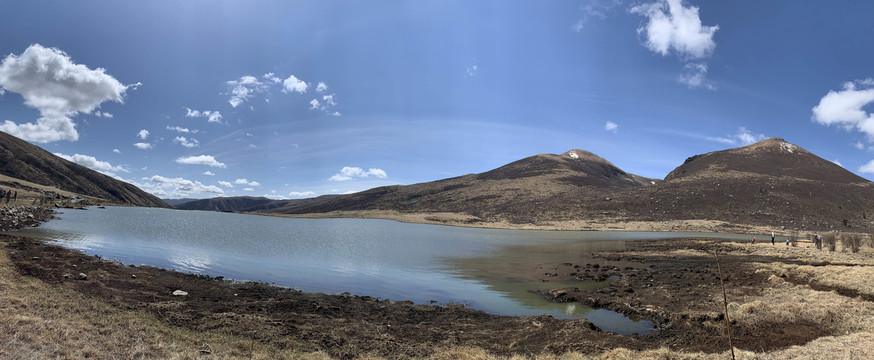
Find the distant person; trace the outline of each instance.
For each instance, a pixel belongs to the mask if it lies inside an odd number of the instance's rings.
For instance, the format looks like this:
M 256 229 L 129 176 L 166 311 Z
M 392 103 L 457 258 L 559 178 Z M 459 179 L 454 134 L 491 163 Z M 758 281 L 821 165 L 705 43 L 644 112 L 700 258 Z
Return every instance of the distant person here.
M 787 238 L 786 241 L 786 246 L 788 247 L 790 244 L 790 238 Z
M 755 237 L 752 237 L 751 243 L 754 244 L 755 244 Z
M 772 246 L 773 245 L 775 245 L 775 234 L 772 230 L 771 239 Z

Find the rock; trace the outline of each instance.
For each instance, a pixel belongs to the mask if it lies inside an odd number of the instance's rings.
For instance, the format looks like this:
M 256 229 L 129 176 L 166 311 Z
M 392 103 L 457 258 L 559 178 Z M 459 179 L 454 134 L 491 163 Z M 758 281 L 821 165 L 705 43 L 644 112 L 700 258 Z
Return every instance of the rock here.
M 79 273 L 77 277 L 77 280 L 88 280 L 88 275 L 84 273 Z
M 33 259 L 31 260 L 41 260 L 41 259 L 40 257 L 35 256 L 31 258 Z
M 174 296 L 188 296 L 188 293 L 184 291 L 180 290 L 176 290 L 171 294 Z
M 68 279 L 72 278 L 72 275 L 70 274 L 65 274 L 62 276 L 64 280 L 68 280 Z
M 136 279 L 137 277 L 137 275 L 133 274 L 131 276 L 132 279 Z

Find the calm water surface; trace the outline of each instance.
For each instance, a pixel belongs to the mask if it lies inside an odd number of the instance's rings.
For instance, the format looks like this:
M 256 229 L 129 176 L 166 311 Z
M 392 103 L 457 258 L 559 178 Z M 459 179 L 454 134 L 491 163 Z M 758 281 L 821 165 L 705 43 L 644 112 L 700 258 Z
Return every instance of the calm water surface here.
M 558 318 L 586 318 L 606 330 L 625 334 L 650 332 L 653 324 L 647 321 L 635 321 L 615 312 L 591 309 L 580 304 L 557 304 L 546 301 L 530 290 L 575 286 L 603 286 L 578 282 L 566 284 L 533 282 L 482 272 L 476 265 L 480 261 L 494 263 L 505 258 L 507 266 L 532 269 L 547 261 L 572 262 L 596 250 L 623 248 L 625 240 L 683 237 L 715 237 L 746 239 L 747 235 L 691 233 L 542 231 L 478 229 L 405 223 L 372 219 L 294 219 L 212 212 L 144 208 L 110 207 L 99 209 L 93 207 L 88 210 L 63 210 L 59 218 L 32 229 L 20 230 L 18 234 L 47 240 L 94 255 L 136 265 L 143 264 L 242 280 L 256 280 L 313 292 L 336 293 L 346 292 L 396 300 L 411 300 L 417 303 L 459 303 L 494 314 L 522 316 L 549 314 Z

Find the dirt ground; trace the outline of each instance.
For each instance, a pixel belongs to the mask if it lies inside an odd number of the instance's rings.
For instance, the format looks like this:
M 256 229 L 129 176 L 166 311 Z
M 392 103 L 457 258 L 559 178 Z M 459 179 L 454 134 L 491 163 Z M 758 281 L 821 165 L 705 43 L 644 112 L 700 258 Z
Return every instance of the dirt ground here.
M 656 322 L 659 330 L 644 336 L 626 336 L 603 332 L 586 320 L 559 320 L 548 316 L 516 318 L 491 315 L 457 305 L 437 306 L 395 302 L 364 296 L 312 294 L 260 283 L 242 283 L 144 266 L 127 266 L 31 239 L 0 235 L 0 245 L 21 275 L 34 277 L 52 286 L 64 287 L 119 308 L 148 311 L 165 323 L 196 331 L 223 331 L 280 349 L 294 349 L 306 352 L 323 351 L 335 358 L 356 358 L 364 354 L 388 358 L 425 357 L 448 348 L 473 347 L 498 355 L 525 355 L 577 353 L 597 354 L 614 349 L 648 350 L 667 349 L 686 352 L 723 353 L 727 348 L 721 288 L 713 252 L 718 250 L 729 301 L 763 296 L 781 266 L 831 265 L 822 261 L 807 262 L 800 256 L 778 256 L 779 252 L 798 250 L 768 243 L 750 245 L 714 240 L 660 240 L 627 242 L 626 249 L 594 252 L 586 264 L 556 263 L 547 269 L 531 269 L 531 276 L 553 281 L 614 279 L 607 287 L 591 289 L 570 288 L 542 291 L 544 296 L 559 302 L 579 302 L 590 306 L 609 309 Z M 800 318 L 788 321 L 763 315 L 756 321 L 733 321 L 732 329 L 735 348 L 761 353 L 802 345 L 817 338 L 842 333 L 844 328 L 823 326 L 819 321 Z M 781 278 L 789 283 L 805 284 L 820 291 L 832 291 L 871 302 L 874 296 L 857 289 L 830 285 L 783 273 Z M 173 296 L 175 290 L 187 291 L 186 296 Z M 775 256 L 758 250 L 766 248 Z

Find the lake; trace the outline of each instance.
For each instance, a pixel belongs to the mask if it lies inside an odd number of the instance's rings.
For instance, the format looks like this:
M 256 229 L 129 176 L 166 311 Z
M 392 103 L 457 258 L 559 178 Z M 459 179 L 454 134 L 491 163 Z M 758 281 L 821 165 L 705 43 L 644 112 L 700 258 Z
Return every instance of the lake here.
M 603 232 L 506 230 L 467 228 L 407 223 L 374 219 L 298 219 L 214 212 L 124 207 L 92 208 L 85 210 L 63 209 L 56 219 L 34 228 L 19 230 L 12 234 L 37 238 L 127 264 L 146 265 L 242 280 L 260 281 L 310 292 L 347 293 L 397 300 L 410 300 L 416 303 L 459 303 L 494 314 L 520 316 L 548 314 L 558 318 L 586 318 L 605 330 L 625 334 L 648 333 L 654 325 L 646 320 L 636 321 L 611 311 L 589 308 L 577 303 L 551 303 L 531 291 L 569 286 L 604 286 L 597 283 L 540 283 L 481 271 L 477 265 L 484 263 L 504 263 L 520 269 L 535 268 L 546 259 L 569 263 L 592 251 L 623 248 L 627 240 L 688 237 L 711 237 L 746 239 L 748 235 L 664 232 Z

